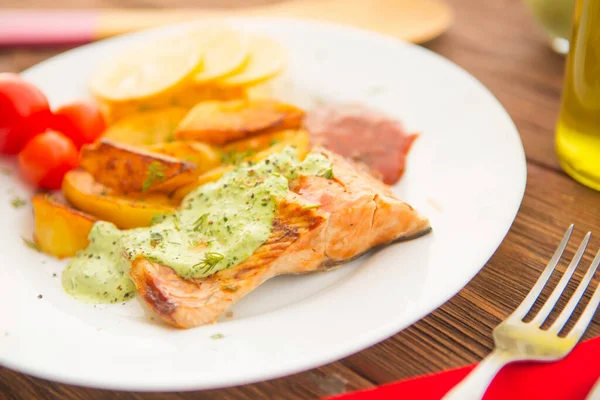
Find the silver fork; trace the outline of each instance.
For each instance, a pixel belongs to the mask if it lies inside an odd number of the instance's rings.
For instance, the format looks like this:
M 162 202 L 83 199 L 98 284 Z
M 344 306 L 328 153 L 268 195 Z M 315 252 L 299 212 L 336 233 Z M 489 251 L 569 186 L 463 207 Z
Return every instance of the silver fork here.
M 481 399 L 492 380 L 502 367 L 509 363 L 516 361 L 556 361 L 566 356 L 578 342 L 592 319 L 600 301 L 600 285 L 595 290 L 590 300 L 575 325 L 565 337 L 558 336 L 578 304 L 590 283 L 600 262 L 600 250 L 596 255 L 588 270 L 567 304 L 555 321 L 548 329 L 542 331 L 541 326 L 557 303 L 580 261 L 585 251 L 592 232 L 586 235 L 563 276 L 542 308 L 530 322 L 522 321 L 540 294 L 558 263 L 570 238 L 574 226 L 570 225 L 559 246 L 539 279 L 519 307 L 506 319 L 493 330 L 495 348 L 465 379 L 445 395 L 444 400 L 470 400 Z

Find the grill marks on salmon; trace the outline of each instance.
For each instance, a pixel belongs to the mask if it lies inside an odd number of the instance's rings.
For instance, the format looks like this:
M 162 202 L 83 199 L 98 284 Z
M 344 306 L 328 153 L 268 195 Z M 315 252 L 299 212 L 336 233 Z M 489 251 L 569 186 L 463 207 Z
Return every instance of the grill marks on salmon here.
M 236 302 L 269 279 L 278 275 L 289 274 L 300 274 L 329 269 L 359 256 L 373 248 L 401 240 L 406 240 L 428 233 L 430 229 L 429 221 L 406 203 L 396 198 L 390 188 L 336 154 L 321 148 L 314 149 L 327 157 L 332 163 L 334 179 L 327 179 L 313 176 L 303 177 L 292 183 L 287 198 L 279 203 L 271 234 L 267 241 L 244 262 L 203 279 L 186 280 L 178 276 L 170 267 L 141 258 L 136 259 L 132 264 L 130 274 L 143 300 L 167 323 L 180 328 L 189 328 L 214 322 Z M 321 207 L 306 209 L 318 202 Z
M 309 272 L 320 264 L 322 251 L 322 241 L 318 240 L 323 234 L 326 220 L 316 209 L 302 210 L 308 203 L 295 194 L 290 192 L 287 199 L 280 203 L 270 236 L 264 244 L 256 250 L 252 256 L 238 265 L 221 271 L 207 278 L 191 280 L 186 280 L 180 277 L 169 267 L 138 257 L 132 264 L 130 275 L 144 301 L 164 320 L 175 327 L 188 328 L 213 322 L 233 304 L 267 280 L 279 274 Z M 307 247 L 308 237 L 317 240 L 312 247 Z

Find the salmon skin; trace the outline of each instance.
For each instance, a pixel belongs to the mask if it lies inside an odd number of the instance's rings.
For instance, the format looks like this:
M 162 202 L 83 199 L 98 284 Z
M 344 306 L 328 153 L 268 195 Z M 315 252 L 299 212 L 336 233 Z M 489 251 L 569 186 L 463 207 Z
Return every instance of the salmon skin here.
M 326 156 L 332 164 L 333 179 L 305 175 L 291 183 L 287 197 L 279 202 L 270 237 L 248 259 L 237 265 L 201 279 L 182 279 L 169 267 L 140 257 L 133 261 L 129 274 L 146 304 L 167 323 L 177 328 L 188 328 L 213 323 L 235 303 L 270 278 L 286 274 L 302 274 L 330 269 L 355 258 L 374 248 L 398 241 L 412 239 L 428 233 L 431 229 L 428 219 L 420 215 L 413 207 L 397 198 L 389 187 L 356 166 L 350 161 L 325 149 L 319 147 L 312 150 Z M 310 208 L 316 203 L 321 205 L 317 208 Z

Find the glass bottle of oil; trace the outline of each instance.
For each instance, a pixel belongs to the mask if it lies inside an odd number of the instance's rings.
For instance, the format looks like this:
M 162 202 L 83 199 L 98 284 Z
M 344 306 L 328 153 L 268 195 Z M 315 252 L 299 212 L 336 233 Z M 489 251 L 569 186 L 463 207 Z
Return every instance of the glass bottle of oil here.
M 562 106 L 556 133 L 556 151 L 562 167 L 568 174 L 581 183 L 600 191 L 600 0 L 577 0 L 575 8 L 569 55 L 567 59 L 566 74 L 562 102 Z

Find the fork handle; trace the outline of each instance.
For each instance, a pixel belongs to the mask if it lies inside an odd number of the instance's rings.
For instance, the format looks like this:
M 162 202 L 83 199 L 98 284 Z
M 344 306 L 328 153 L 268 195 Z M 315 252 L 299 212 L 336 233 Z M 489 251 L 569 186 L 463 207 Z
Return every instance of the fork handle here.
M 516 360 L 508 352 L 496 349 L 480 362 L 463 381 L 449 391 L 443 398 L 443 400 L 480 400 L 483 396 L 494 378 L 501 369 L 507 364 Z

